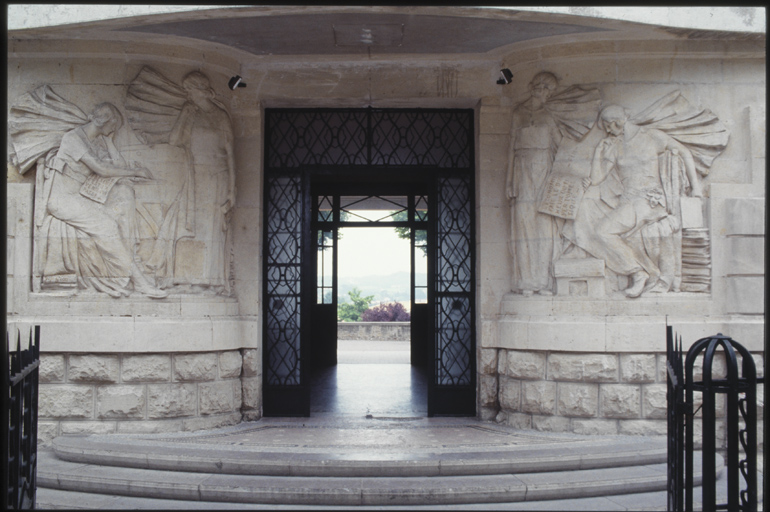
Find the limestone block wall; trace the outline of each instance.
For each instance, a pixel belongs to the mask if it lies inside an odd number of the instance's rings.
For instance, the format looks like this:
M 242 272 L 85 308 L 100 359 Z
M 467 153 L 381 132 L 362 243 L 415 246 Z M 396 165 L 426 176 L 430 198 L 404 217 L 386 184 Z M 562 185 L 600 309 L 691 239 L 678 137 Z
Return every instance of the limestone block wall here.
M 605 353 L 578 353 L 484 349 L 482 353 L 481 398 L 482 406 L 496 411 L 495 420 L 518 428 L 595 435 L 665 435 L 667 430 L 666 413 L 667 409 L 666 354 L 636 353 L 609 354 Z M 714 378 L 723 378 L 727 375 L 724 357 L 716 357 L 713 369 Z M 760 353 L 752 355 L 761 376 L 764 366 L 764 356 Z M 721 394 L 717 399 L 717 416 L 725 414 L 725 397 Z M 758 431 L 763 429 L 763 396 L 760 390 Z M 717 440 L 723 444 L 725 432 L 723 418 L 718 425 Z M 696 364 L 695 379 L 702 379 L 702 365 Z M 759 433 L 759 445 L 763 446 L 763 435 Z M 696 394 L 696 409 L 700 402 L 700 395 Z M 701 425 L 696 422 L 696 433 Z M 695 418 L 703 417 L 700 411 Z
M 41 354 L 39 413 L 39 441 L 45 445 L 58 435 L 98 433 L 148 433 L 189 431 L 235 424 L 259 414 L 259 378 L 261 371 L 253 349 L 200 353 L 89 353 L 85 354 L 48 352 Z

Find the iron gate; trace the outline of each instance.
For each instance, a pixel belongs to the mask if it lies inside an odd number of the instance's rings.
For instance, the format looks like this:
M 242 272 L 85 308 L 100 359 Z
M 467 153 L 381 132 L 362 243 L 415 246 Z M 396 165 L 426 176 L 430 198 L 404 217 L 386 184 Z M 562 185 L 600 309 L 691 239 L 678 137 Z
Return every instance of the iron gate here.
M 695 341 L 683 359 L 681 337 L 674 338 L 671 327 L 667 326 L 668 418 L 668 511 L 694 510 L 694 460 L 695 415 L 702 409 L 702 510 L 707 511 L 722 510 L 752 512 L 757 511 L 757 446 L 756 385 L 765 381 L 763 377 L 758 378 L 753 357 L 742 345 L 721 333 Z M 718 394 L 726 395 L 726 448 L 725 467 L 727 475 L 727 503 L 718 504 L 716 486 L 717 475 L 715 457 L 717 449 L 716 434 L 716 398 Z M 718 347 L 722 347 L 725 356 L 727 373 L 726 378 L 714 378 L 712 372 L 714 357 Z M 703 380 L 694 380 L 694 363 L 702 354 Z M 701 393 L 702 405 L 695 410 L 695 392 Z M 739 370 L 738 355 L 742 363 Z
M 474 201 L 474 132 L 473 111 L 469 109 L 265 109 L 265 126 L 264 321 L 263 342 L 264 414 L 268 416 L 309 416 L 309 364 L 303 362 L 303 354 L 309 354 L 310 306 L 315 299 L 315 283 L 306 283 L 309 265 L 314 261 L 311 224 L 312 198 L 310 194 L 311 177 L 318 173 L 348 173 L 387 182 L 409 173 L 423 173 L 432 184 L 435 215 L 432 244 L 434 274 L 432 293 L 433 373 L 428 395 L 428 415 L 475 415 L 475 406 Z
M 17 331 L 17 347 L 15 351 L 10 351 L 10 335 L 7 330 L 6 344 L 3 351 L 1 369 L 3 382 L 1 431 L 2 443 L 2 465 L 0 469 L 0 479 L 3 483 L 5 491 L 3 502 L 6 509 L 35 509 L 36 492 L 37 456 L 38 388 L 40 326 L 34 326 L 34 335 L 30 332 L 28 348 L 22 351 L 21 333 Z

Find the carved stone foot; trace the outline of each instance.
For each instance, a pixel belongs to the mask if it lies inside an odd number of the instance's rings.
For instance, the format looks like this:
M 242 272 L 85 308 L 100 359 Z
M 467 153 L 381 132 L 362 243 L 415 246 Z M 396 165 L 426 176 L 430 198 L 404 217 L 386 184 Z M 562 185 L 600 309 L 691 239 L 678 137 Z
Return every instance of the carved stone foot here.
M 671 286 L 663 281 L 658 281 L 653 287 L 644 293 L 644 295 L 650 294 L 655 295 L 663 294 L 668 292 Z
M 521 292 L 523 296 L 528 297 L 532 296 L 534 294 L 533 290 L 522 290 Z
M 538 295 L 545 296 L 553 296 L 554 294 L 552 291 L 543 289 L 545 290 L 540 290 L 538 291 Z
M 630 287 L 625 290 L 625 295 L 631 298 L 639 297 L 644 289 L 644 287 L 649 277 L 649 274 L 643 270 L 641 270 L 633 274 L 632 278 L 634 283 Z
M 150 285 L 150 284 L 143 279 L 139 278 L 140 279 L 134 279 L 134 290 L 150 298 L 157 299 L 165 298 L 168 296 L 168 292 L 165 291 Z

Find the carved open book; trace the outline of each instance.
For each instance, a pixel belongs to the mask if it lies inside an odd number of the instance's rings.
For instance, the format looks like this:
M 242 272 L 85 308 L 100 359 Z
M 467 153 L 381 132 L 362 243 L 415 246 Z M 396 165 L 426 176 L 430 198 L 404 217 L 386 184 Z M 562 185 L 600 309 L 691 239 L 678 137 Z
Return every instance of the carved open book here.
M 539 212 L 566 219 L 575 219 L 584 191 L 582 182 L 582 178 L 573 175 L 558 173 L 552 173 L 549 177 L 544 187 L 538 207 Z
M 110 191 L 115 184 L 122 177 L 103 177 L 96 174 L 91 174 L 82 185 L 80 189 L 80 194 L 101 204 L 105 204 Z

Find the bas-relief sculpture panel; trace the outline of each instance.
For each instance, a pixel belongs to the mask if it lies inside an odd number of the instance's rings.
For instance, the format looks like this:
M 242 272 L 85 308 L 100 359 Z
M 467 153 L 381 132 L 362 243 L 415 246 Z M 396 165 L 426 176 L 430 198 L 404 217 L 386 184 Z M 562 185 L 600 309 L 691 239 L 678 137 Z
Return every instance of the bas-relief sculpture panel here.
M 730 134 L 711 110 L 695 107 L 676 89 L 634 116 L 620 105 L 602 105 L 599 89 L 573 85 L 559 92 L 557 78 L 550 72 L 540 72 L 529 83 L 529 97 L 514 108 L 506 189 L 510 202 L 511 220 L 510 252 L 513 264 L 512 290 L 527 297 L 533 294 L 631 298 L 681 292 L 710 292 L 710 245 L 708 227 L 703 224 L 703 178 L 707 176 L 713 161 L 725 148 Z
M 68 290 L 75 293 L 101 293 L 117 298 L 134 294 L 160 300 L 172 293 L 229 296 L 233 295 L 230 220 L 235 202 L 235 174 L 232 124 L 226 109 L 216 98 L 207 76 L 197 71 L 191 72 L 177 85 L 150 68 L 143 68 L 127 89 L 122 111 L 110 102 L 97 105 L 89 115 L 45 85 L 23 95 L 11 107 L 9 121 L 13 162 L 22 174 L 36 167 L 33 291 Z M 131 132 L 116 144 L 120 130 Z

